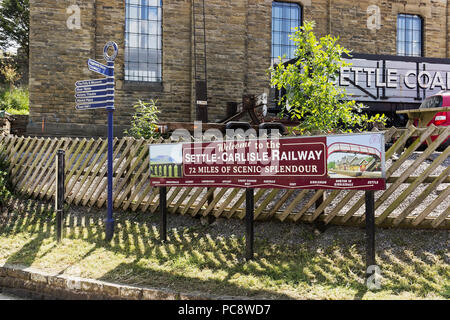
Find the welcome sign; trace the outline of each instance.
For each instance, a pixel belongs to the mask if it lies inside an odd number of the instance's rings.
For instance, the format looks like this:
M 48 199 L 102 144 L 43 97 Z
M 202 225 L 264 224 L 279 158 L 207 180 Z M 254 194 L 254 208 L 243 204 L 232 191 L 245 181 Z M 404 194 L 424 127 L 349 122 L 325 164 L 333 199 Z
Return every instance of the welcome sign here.
M 381 190 L 385 189 L 384 135 L 380 133 L 308 137 L 292 137 L 276 139 L 231 140 L 199 143 L 153 144 L 149 145 L 151 186 L 186 186 L 254 188 L 317 189 L 340 189 Z

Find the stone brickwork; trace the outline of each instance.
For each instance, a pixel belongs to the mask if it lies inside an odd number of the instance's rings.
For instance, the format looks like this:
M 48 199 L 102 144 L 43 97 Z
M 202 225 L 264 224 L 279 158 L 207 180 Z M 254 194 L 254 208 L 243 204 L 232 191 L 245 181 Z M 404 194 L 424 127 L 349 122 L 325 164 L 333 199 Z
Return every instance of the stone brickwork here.
M 1 117 L 0 115 L 0 135 L 6 135 L 10 134 L 11 124 L 11 122 L 9 118 L 7 117 Z
M 26 129 L 28 122 L 29 115 L 12 115 L 11 118 L 11 122 L 10 133 L 14 135 L 21 136 L 25 135 L 26 133 Z
M 145 100 L 157 99 L 162 112 L 161 121 L 195 121 L 195 110 L 193 92 L 193 46 L 191 0 L 163 0 L 163 85 L 138 85 L 124 81 L 124 40 L 125 0 L 93 0 L 75 1 L 31 0 L 30 69 L 30 118 L 27 133 L 39 135 L 70 135 L 101 136 L 106 134 L 106 115 L 104 110 L 75 111 L 74 84 L 77 80 L 94 78 L 95 74 L 87 69 L 86 62 L 89 57 L 102 61 L 103 45 L 113 39 L 119 46 L 119 54 L 116 63 L 116 89 L 115 134 L 119 135 L 129 124 L 134 111 L 132 106 L 139 99 Z M 226 102 L 241 102 L 243 94 L 258 94 L 269 90 L 269 78 L 267 71 L 270 64 L 271 46 L 271 0 L 206 0 L 206 23 L 209 111 L 209 120 L 213 122 L 226 116 Z M 396 54 L 396 21 L 398 13 L 419 14 L 424 20 L 424 52 L 427 57 L 449 57 L 448 30 L 450 26 L 447 22 L 450 11 L 447 0 L 295 0 L 303 6 L 303 20 L 316 20 L 318 37 L 329 33 L 340 38 L 340 43 L 354 52 L 376 54 Z M 367 29 L 367 7 L 375 4 L 381 9 L 381 30 L 371 30 Z M 68 7 L 75 4 L 81 8 L 81 28 L 71 30 L 67 27 Z
M 39 300 L 52 300 L 56 299 L 61 300 L 235 300 L 233 299 L 246 300 L 250 298 L 244 297 L 238 297 L 213 295 L 197 292 L 181 292 L 160 288 L 154 288 L 138 286 L 132 286 L 82 278 L 66 275 L 46 273 L 36 269 L 24 266 L 16 265 L 0 265 L 0 286 L 8 292 L 25 298 L 29 298 Z

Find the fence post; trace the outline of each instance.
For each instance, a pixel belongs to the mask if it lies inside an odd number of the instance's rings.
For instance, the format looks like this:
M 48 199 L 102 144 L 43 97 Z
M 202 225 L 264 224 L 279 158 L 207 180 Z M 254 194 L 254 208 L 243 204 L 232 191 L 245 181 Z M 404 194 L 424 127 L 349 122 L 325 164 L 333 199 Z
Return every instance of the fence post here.
M 371 274 L 368 273 L 369 267 L 376 264 L 375 257 L 375 210 L 374 191 L 365 191 L 365 200 L 366 212 L 365 216 L 366 220 L 366 277 L 369 277 Z
M 62 238 L 62 228 L 64 217 L 64 197 L 65 189 L 64 191 L 65 171 L 65 150 L 58 150 L 56 158 L 56 194 L 55 198 L 56 220 L 56 229 L 57 241 L 60 242 Z
M 246 188 L 246 260 L 252 260 L 254 255 L 254 198 L 254 188 Z

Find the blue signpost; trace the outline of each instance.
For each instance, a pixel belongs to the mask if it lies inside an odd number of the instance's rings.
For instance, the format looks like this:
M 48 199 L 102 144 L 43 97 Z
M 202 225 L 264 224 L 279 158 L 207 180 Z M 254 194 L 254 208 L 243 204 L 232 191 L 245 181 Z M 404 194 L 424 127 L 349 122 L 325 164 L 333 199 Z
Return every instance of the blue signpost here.
M 113 206 L 113 122 L 114 100 L 114 61 L 117 56 L 118 50 L 118 45 L 114 42 L 109 42 L 105 45 L 103 53 L 108 65 L 103 64 L 88 58 L 88 66 L 89 70 L 96 72 L 106 77 L 101 79 L 83 80 L 77 81 L 75 86 L 76 109 L 81 110 L 90 109 L 105 108 L 108 112 L 108 149 L 107 160 L 108 164 L 107 168 L 108 178 L 107 176 L 108 183 L 107 194 L 108 198 L 106 224 L 106 240 L 109 241 L 113 238 L 114 231 Z M 114 49 L 112 55 L 107 54 L 110 48 Z

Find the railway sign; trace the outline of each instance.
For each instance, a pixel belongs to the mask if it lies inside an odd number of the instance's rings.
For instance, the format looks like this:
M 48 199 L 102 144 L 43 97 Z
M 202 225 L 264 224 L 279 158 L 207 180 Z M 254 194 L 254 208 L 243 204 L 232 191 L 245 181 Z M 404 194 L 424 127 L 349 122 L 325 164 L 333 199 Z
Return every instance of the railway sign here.
M 150 183 L 154 186 L 176 186 L 258 188 L 307 189 L 385 190 L 385 173 L 384 136 L 382 132 L 362 134 L 304 137 L 290 137 L 275 139 L 260 139 L 219 141 L 200 143 L 150 144 L 150 166 L 151 174 Z
M 255 188 L 363 190 L 365 191 L 365 210 L 367 248 L 366 255 L 366 276 L 370 276 L 368 267 L 376 265 L 375 252 L 375 190 L 386 190 L 385 149 L 384 132 L 359 134 L 297 137 L 246 139 L 247 138 L 208 142 L 153 144 L 149 144 L 150 186 L 159 187 L 160 235 L 162 241 L 167 241 L 167 187 L 180 187 L 245 188 L 246 259 L 251 260 L 254 256 L 254 230 Z M 325 198 L 319 196 L 315 201 L 317 210 Z

